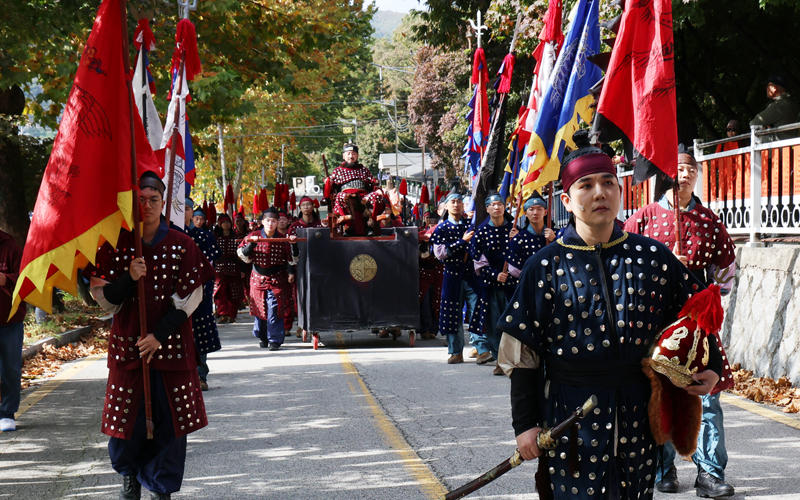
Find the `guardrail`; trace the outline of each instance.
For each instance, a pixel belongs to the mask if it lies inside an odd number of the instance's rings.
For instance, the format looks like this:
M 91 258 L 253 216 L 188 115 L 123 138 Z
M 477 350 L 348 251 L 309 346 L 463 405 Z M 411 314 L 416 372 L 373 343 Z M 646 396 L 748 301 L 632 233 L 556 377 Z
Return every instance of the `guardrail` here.
M 765 129 L 759 126 L 752 126 L 749 134 L 703 143 L 697 138 L 694 142 L 695 156 L 699 164 L 702 189 L 695 190 L 705 204 L 719 215 L 731 235 L 749 235 L 749 244 L 757 244 L 763 234 L 788 235 L 800 235 L 800 171 L 800 137 L 770 142 L 762 142 L 765 136 L 781 132 L 800 130 L 800 122 L 779 127 Z M 714 153 L 705 153 L 706 149 L 714 147 Z

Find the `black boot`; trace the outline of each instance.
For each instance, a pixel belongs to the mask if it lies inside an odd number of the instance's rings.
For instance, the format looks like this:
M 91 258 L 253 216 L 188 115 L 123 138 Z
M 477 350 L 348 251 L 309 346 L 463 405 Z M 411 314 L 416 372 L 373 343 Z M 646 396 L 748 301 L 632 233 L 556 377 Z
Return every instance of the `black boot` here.
M 700 469 L 695 483 L 696 493 L 698 497 L 712 498 L 734 496 L 734 488 L 720 479 L 704 470 Z
M 169 494 L 164 494 L 153 492 L 151 492 L 150 496 L 151 500 L 171 500 L 171 495 Z
M 122 487 L 120 491 L 119 500 L 140 500 L 141 496 L 141 485 L 135 476 L 123 476 L 123 483 Z
M 679 484 L 677 476 L 677 471 L 674 463 L 663 475 L 662 480 L 656 484 L 656 489 L 661 492 L 666 493 L 677 493 L 679 489 Z

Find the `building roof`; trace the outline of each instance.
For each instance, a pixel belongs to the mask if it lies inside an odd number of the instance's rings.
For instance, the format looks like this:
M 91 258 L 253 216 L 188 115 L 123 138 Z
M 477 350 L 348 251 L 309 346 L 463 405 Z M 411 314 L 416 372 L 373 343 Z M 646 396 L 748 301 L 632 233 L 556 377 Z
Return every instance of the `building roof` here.
M 387 169 L 390 175 L 399 175 L 399 177 L 411 180 L 422 181 L 422 153 L 411 153 L 399 152 L 398 154 L 390 153 L 380 154 L 378 167 L 382 170 Z M 430 167 L 433 158 L 432 154 L 426 152 L 425 159 L 425 168 L 428 179 L 432 179 L 434 170 Z

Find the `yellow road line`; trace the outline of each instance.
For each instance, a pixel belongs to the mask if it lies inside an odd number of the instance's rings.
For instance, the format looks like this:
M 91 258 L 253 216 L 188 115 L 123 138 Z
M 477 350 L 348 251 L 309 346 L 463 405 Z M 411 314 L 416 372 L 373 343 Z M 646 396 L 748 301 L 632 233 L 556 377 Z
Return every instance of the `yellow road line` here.
M 338 352 L 345 373 L 355 379 L 355 384 L 348 383 L 352 392 L 358 394 L 360 390 L 375 419 L 375 426 L 383 436 L 388 445 L 400 455 L 404 467 L 415 480 L 420 484 L 422 492 L 430 499 L 435 500 L 441 499 L 448 491 L 445 487 L 436 477 L 431 470 L 416 453 L 386 415 L 370 392 L 351 360 L 348 351 L 340 348 Z M 343 340 L 341 334 L 336 332 L 337 343 L 341 345 Z
M 16 415 L 17 418 L 41 400 L 65 381 L 75 376 L 81 371 L 98 360 L 106 357 L 106 354 L 95 354 L 83 359 L 76 363 L 71 364 L 28 396 L 20 403 L 20 407 Z
M 800 430 L 800 420 L 788 416 L 746 399 L 730 395 L 731 394 L 721 393 L 720 398 L 721 401 L 732 405 L 758 415 L 768 418 L 796 429 Z

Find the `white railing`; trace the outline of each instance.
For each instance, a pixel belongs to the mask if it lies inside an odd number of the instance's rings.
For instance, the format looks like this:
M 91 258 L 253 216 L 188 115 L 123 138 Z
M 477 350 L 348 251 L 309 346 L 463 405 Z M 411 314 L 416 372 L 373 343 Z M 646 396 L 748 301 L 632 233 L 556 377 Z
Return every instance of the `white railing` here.
M 702 188 L 694 191 L 720 217 L 731 235 L 749 235 L 749 244 L 757 244 L 763 235 L 800 235 L 800 170 L 800 137 L 770 142 L 762 142 L 765 136 L 780 132 L 797 131 L 800 127 L 800 122 L 775 128 L 763 129 L 759 126 L 753 126 L 749 134 L 703 143 L 698 138 L 694 142 L 695 156 L 699 163 Z M 705 150 L 714 147 L 714 152 L 705 154 Z

